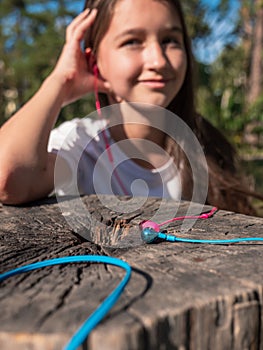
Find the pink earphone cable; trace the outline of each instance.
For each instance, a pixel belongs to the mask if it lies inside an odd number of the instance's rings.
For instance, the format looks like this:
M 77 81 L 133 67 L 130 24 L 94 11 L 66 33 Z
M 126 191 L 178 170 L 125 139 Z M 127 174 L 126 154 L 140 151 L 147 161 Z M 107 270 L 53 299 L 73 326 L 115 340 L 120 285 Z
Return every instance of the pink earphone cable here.
M 218 209 L 219 208 L 213 207 L 208 213 L 204 213 L 200 215 L 194 216 L 196 215 L 191 216 L 187 216 L 175 217 L 166 221 L 162 222 L 163 223 L 158 224 L 152 221 L 143 221 L 140 225 L 141 228 L 143 229 L 147 228 L 151 228 L 155 230 L 156 232 L 160 232 L 160 228 L 163 226 L 175 221 L 183 220 L 188 219 L 194 220 L 199 219 L 207 219 L 213 216 Z
M 94 87 L 95 99 L 95 103 L 96 109 L 100 118 L 102 118 L 101 107 L 99 99 L 98 90 L 98 82 L 97 84 L 98 78 L 98 69 L 97 65 L 94 65 L 93 69 L 95 78 L 94 81 Z M 106 129 L 102 129 L 102 133 L 105 144 L 108 157 L 111 163 L 113 163 L 113 158 L 109 143 L 105 130 Z
M 116 169 L 114 169 L 114 159 L 111 150 L 110 145 L 105 129 L 102 129 L 102 134 L 106 149 L 108 157 L 109 160 L 112 165 L 114 170 L 114 174 L 117 181 L 124 195 L 129 195 L 118 173 Z M 94 65 L 93 69 L 94 75 L 94 87 L 95 99 L 95 103 L 96 109 L 100 118 L 102 118 L 101 106 L 100 104 L 98 90 L 98 76 L 99 74 L 97 65 Z

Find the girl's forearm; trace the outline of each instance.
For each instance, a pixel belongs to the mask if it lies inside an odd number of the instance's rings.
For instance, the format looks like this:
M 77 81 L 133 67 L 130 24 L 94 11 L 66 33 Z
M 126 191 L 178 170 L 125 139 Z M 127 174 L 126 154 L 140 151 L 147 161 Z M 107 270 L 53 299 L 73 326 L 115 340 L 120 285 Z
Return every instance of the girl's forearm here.
M 0 201 L 3 201 L 10 196 L 15 199 L 10 201 L 16 202 L 16 197 L 20 203 L 24 200 L 23 196 L 32 188 L 38 187 L 39 195 L 43 194 L 52 188 L 53 175 L 54 169 L 54 157 L 50 156 L 47 151 L 47 145 L 50 133 L 53 127 L 64 101 L 67 89 L 67 82 L 63 81 L 58 77 L 54 75 L 50 75 L 44 82 L 36 94 L 8 121 L 4 124 L 0 130 Z

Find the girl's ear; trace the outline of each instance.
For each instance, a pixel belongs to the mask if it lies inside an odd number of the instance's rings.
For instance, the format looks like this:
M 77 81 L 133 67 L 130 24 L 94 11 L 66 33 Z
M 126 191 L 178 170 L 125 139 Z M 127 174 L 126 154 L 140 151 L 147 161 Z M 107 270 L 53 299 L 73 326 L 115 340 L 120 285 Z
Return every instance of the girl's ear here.
M 104 80 L 105 79 L 101 76 L 97 61 L 96 56 L 95 56 L 90 48 L 86 48 L 88 49 L 85 49 L 85 53 L 89 69 L 89 71 L 93 73 L 95 77 L 96 83 L 97 84 L 98 82 L 98 88 L 101 84 L 100 85 L 100 81 L 103 81 L 103 89 L 100 89 L 100 92 L 109 93 L 111 93 L 112 92 L 110 83 Z

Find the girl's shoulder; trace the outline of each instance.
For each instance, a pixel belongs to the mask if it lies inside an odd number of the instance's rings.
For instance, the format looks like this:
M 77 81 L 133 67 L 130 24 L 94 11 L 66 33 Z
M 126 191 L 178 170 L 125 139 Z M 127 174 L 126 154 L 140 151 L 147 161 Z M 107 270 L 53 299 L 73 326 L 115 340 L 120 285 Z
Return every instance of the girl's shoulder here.
M 90 118 L 75 118 L 65 122 L 61 124 L 52 130 L 50 135 L 49 142 L 49 149 L 59 149 L 63 146 L 70 145 L 75 145 L 79 144 L 81 146 L 84 141 L 85 145 L 90 139 L 96 138 L 101 131 L 107 126 L 107 121 L 104 119 L 99 120 Z
M 52 132 L 59 132 L 65 134 L 66 134 L 75 130 L 79 132 L 84 133 L 93 137 L 94 136 L 104 128 L 106 127 L 107 123 L 108 122 L 104 119 L 100 119 L 100 120 L 86 117 L 88 118 L 75 118 L 71 120 L 64 122 L 57 127 L 52 130 Z

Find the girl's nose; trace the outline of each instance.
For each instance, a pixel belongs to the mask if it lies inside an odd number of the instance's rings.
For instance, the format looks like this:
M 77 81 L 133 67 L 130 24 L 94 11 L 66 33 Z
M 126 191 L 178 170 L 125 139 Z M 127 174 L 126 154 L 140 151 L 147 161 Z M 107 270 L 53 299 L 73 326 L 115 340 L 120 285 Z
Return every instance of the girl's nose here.
M 159 43 L 155 42 L 154 42 L 145 48 L 144 53 L 144 59 L 145 67 L 149 69 L 159 69 L 163 68 L 166 64 L 166 60 L 165 53 L 162 47 Z

